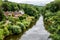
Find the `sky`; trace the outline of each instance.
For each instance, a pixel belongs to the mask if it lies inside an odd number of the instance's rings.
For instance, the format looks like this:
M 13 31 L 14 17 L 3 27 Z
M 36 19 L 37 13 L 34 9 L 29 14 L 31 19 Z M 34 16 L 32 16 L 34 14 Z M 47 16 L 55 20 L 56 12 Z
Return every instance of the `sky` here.
M 8 1 L 20 3 L 31 4 L 36 5 L 43 6 L 48 3 L 52 1 L 55 1 L 53 0 L 8 0 Z

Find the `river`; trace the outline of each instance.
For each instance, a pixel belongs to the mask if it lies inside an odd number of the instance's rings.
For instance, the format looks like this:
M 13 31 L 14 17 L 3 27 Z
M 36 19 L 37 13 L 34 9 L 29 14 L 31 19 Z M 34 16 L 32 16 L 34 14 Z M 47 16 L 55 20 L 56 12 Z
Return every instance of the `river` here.
M 6 40 L 8 39 L 9 40 L 52 40 L 48 38 L 50 34 L 50 33 L 45 30 L 43 19 L 43 18 L 42 14 L 39 19 L 34 26 L 27 31 L 20 37 L 18 36 L 19 37 L 15 36 L 12 36 L 7 38 Z
M 42 17 L 41 15 L 39 19 L 34 26 L 23 34 L 20 40 L 52 40 L 47 37 L 49 37 L 50 33 L 45 30 L 43 19 L 43 15 Z

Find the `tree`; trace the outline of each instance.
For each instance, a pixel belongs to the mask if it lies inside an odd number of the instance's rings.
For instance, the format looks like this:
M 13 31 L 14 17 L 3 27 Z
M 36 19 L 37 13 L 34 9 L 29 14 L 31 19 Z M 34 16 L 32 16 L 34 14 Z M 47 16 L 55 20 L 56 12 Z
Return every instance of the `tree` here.
M 2 0 L 0 0 L 1 4 L 0 2 L 0 20 L 1 22 L 4 18 L 4 15 L 1 7 L 2 3 Z
M 52 11 L 50 12 L 55 12 L 59 10 L 60 10 L 60 1 L 56 1 L 52 2 L 46 5 L 46 9 Z
M 2 6 L 3 10 L 6 11 L 8 10 L 8 3 L 3 3 Z

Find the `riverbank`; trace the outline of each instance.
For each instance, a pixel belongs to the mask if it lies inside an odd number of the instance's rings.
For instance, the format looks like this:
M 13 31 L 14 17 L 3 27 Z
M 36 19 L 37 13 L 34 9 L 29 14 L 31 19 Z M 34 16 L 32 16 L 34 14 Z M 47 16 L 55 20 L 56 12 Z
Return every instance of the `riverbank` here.
M 32 22 L 35 22 L 35 21 L 33 21 L 34 20 L 34 17 L 32 17 L 27 15 L 23 15 L 22 17 L 21 16 L 17 18 L 14 18 L 10 16 L 8 17 L 9 18 L 8 21 L 5 21 L 1 23 L 1 28 L 3 29 L 3 32 L 2 33 L 4 33 L 2 34 L 3 36 L 2 36 L 3 39 L 5 37 L 9 35 L 14 35 L 14 34 L 16 35 L 21 33 L 24 32 L 27 29 L 29 28 Z M 24 19 L 20 19 L 20 17 Z M 2 28 L 3 25 L 4 29 Z M 4 23 L 4 24 L 3 24 Z M 1 32 L 1 31 L 0 31 Z M 4 34 L 4 35 L 3 35 Z
M 5 37 L 4 40 L 8 40 L 12 39 L 13 40 L 17 40 L 17 38 L 19 38 L 27 31 L 31 28 L 34 26 L 32 25 L 35 25 L 37 20 L 35 19 L 33 20 L 32 20 L 29 26 L 19 34 L 15 35 L 10 35 Z
M 35 22 L 32 23 L 32 25 L 30 25 L 30 28 L 27 28 L 27 30 L 25 30 L 24 32 L 18 35 L 10 35 L 10 36 L 8 36 L 5 38 L 5 40 L 29 40 L 30 38 L 31 40 L 41 40 L 42 39 L 42 40 L 46 40 L 49 39 L 48 37 L 49 37 L 50 34 L 45 30 L 45 27 L 44 27 L 43 17 L 41 15 L 40 18 L 37 20 L 36 25 Z M 32 34 L 34 34 L 33 36 Z M 32 36 L 33 38 L 31 38 Z M 35 24 L 35 25 L 34 24 Z M 35 38 L 36 37 L 36 38 Z
M 40 17 L 34 26 L 23 34 L 21 38 L 21 39 L 18 40 L 50 40 L 49 37 L 50 33 L 45 30 L 43 19 L 43 16 L 40 16 Z

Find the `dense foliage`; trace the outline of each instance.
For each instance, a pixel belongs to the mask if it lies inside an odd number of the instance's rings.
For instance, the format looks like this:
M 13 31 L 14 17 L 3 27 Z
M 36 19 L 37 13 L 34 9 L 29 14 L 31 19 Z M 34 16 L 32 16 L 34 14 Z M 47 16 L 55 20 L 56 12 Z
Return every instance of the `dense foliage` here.
M 28 16 L 23 15 L 22 18 L 23 16 L 25 17 L 21 19 L 20 17 L 16 18 L 15 18 L 12 16 L 13 17 L 9 16 L 8 19 L 9 20 L 3 21 L 0 22 L 0 27 L 1 31 L 0 32 L 1 32 L 0 36 L 0 40 L 2 38 L 2 39 L 6 36 L 7 36 L 11 34 L 16 34 L 14 35 L 21 33 L 25 30 L 26 30 L 26 28 L 30 26 L 31 23 L 34 18 L 34 17 L 29 16 L 27 15 Z M 2 36 L 3 37 L 1 37 L 1 36 Z
M 43 13 L 44 17 L 45 28 L 51 33 L 50 38 L 51 36 L 52 40 L 60 40 L 60 1 L 56 1 L 52 2 L 48 4 L 43 8 L 45 8 L 43 12 L 45 13 Z
M 37 18 L 38 14 L 39 16 L 40 11 L 40 9 L 39 11 L 40 7 L 31 5 L 25 4 L 21 4 L 9 2 L 3 2 L 2 7 L 3 11 L 15 11 L 24 10 L 25 14 L 27 14 L 31 16 L 33 16 Z
M 9 2 L 6 0 L 7 1 L 3 2 L 1 8 L 2 6 L 2 10 L 1 9 L 0 12 L 0 21 L 1 19 L 0 26 L 0 40 L 3 40 L 4 37 L 9 35 L 12 34 L 16 34 L 14 35 L 21 33 L 28 28 L 29 28 L 30 24 L 31 26 L 32 21 L 35 21 L 35 18 L 37 21 L 38 17 L 39 19 L 40 13 L 44 16 L 44 20 L 45 28 L 51 33 L 50 37 L 54 40 L 60 40 L 60 1 L 57 1 L 57 0 L 47 4 L 47 5 L 43 7 L 30 5 L 28 4 L 23 4 L 11 2 Z M 15 18 L 12 16 L 8 16 L 8 21 L 3 14 L 4 13 L 1 11 L 7 12 L 6 11 L 12 12 L 19 11 L 22 10 L 26 13 L 24 15 L 17 17 L 19 18 Z M 4 21 L 3 22 L 3 20 L 4 20 Z
M 2 3 L 2 0 L 0 0 L 0 21 L 2 21 L 5 17 L 1 8 L 3 7 L 1 7 Z
M 30 27 L 30 25 L 33 25 L 30 23 L 34 22 L 39 18 L 40 14 L 40 9 L 41 7 L 31 5 L 27 4 L 22 4 L 11 2 L 9 2 L 6 0 L 2 3 L 1 9 L 3 10 L 0 10 L 0 21 L 1 19 L 0 26 L 0 40 L 3 40 L 4 37 L 9 35 L 16 34 L 14 35 L 22 33 L 23 31 Z M 18 18 L 14 18 L 13 14 L 6 17 L 4 16 L 4 12 L 8 11 L 9 12 L 16 12 L 14 11 L 20 12 L 18 11 L 22 10 L 26 13 L 21 16 L 16 17 Z
M 2 10 L 1 9 L 0 7 L 0 21 L 4 20 L 5 18 L 5 17 Z

